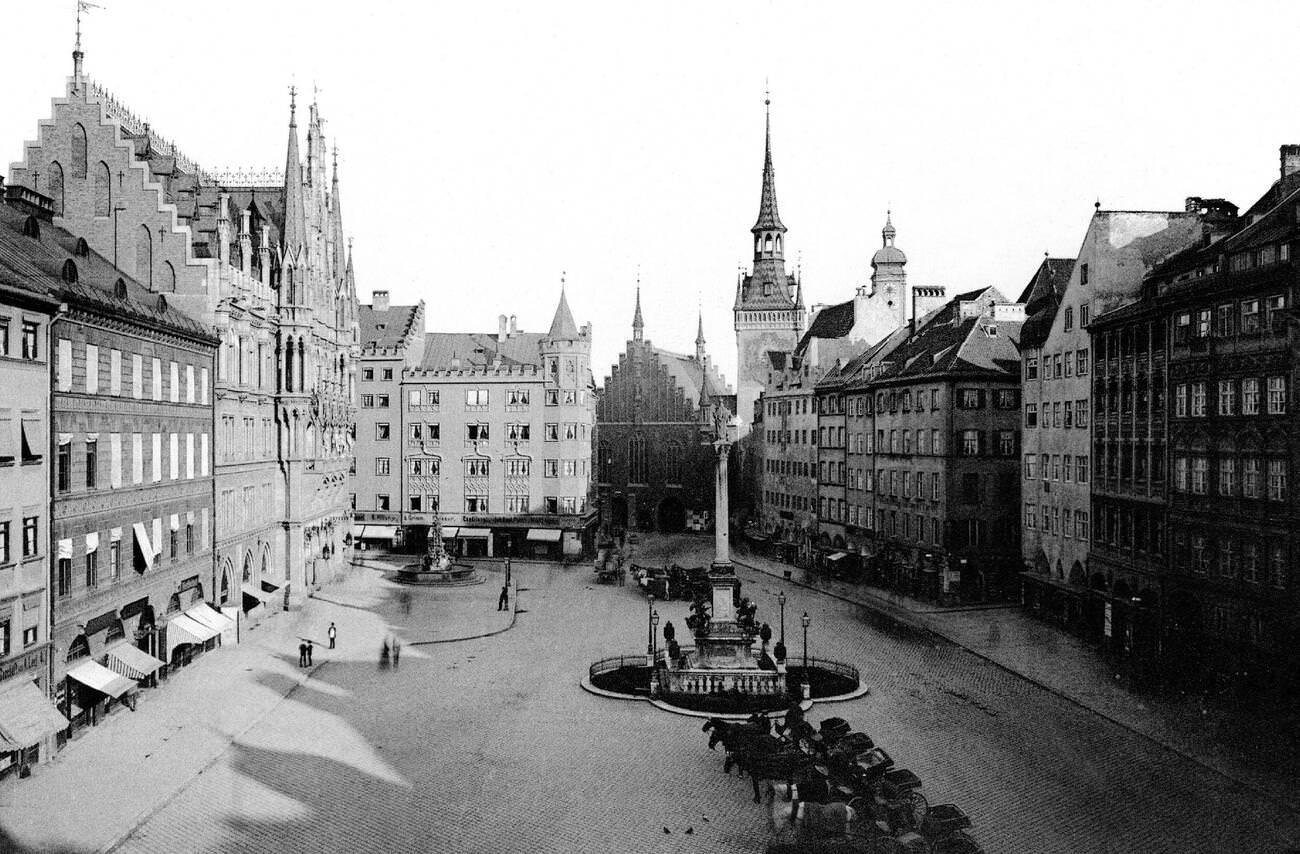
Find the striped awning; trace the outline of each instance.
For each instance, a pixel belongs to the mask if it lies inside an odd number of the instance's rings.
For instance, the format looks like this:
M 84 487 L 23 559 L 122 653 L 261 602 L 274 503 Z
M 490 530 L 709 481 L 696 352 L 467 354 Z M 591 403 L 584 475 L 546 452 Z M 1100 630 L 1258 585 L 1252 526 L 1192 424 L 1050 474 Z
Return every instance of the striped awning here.
M 138 681 L 150 676 L 165 663 L 128 642 L 124 641 L 106 649 L 106 666 L 115 673 Z
M 136 687 L 135 683 L 130 679 L 120 675 L 92 660 L 87 660 L 68 670 L 67 677 L 93 689 L 115 698 Z
M 42 739 L 69 727 L 69 722 L 33 682 L 23 679 L 16 679 L 12 685 L 0 692 L 0 744 L 4 745 L 2 749 L 14 750 L 26 748 L 39 743 Z
M 186 610 L 185 615 L 205 626 L 219 633 L 229 630 L 235 626 L 234 620 L 215 610 L 205 602 L 201 602 Z
M 167 652 L 169 659 L 176 647 L 185 644 L 202 645 L 219 633 L 186 615 L 182 614 L 168 620 L 167 627 Z

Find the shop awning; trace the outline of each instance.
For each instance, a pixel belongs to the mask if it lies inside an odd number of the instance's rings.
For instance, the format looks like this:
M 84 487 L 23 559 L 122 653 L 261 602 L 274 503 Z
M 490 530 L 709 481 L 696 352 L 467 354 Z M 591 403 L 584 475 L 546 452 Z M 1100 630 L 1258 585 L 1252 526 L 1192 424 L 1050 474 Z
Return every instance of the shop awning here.
M 488 538 L 490 535 L 490 529 L 482 528 L 475 528 L 463 527 L 458 529 L 456 536 L 460 538 Z
M 826 556 L 826 560 L 832 562 L 837 561 L 846 557 L 846 552 L 835 552 Z
M 138 681 L 147 678 L 165 663 L 128 642 L 124 641 L 106 649 L 106 666 L 116 674 Z
M 355 539 L 363 538 L 365 527 L 364 525 L 354 525 L 351 528 L 351 536 Z
M 378 525 L 365 525 L 363 532 L 360 536 L 366 539 L 379 539 L 392 540 L 396 535 L 396 526 Z
M 451 526 L 444 526 L 442 529 L 442 539 L 453 539 L 458 535 L 459 527 Z
M 559 542 L 561 537 L 561 531 L 557 529 L 529 529 L 526 538 L 528 541 L 539 542 Z
M 167 620 L 167 651 L 169 658 L 175 648 L 184 644 L 200 645 L 216 636 L 218 632 L 183 614 Z
M 92 660 L 87 660 L 68 670 L 67 677 L 95 690 L 115 698 L 119 697 L 136 686 L 134 681 L 118 674 Z
M 265 594 L 273 593 L 280 589 L 280 587 L 267 580 L 262 580 L 260 583 L 260 590 Z M 265 598 L 264 594 L 261 598 Z
M 25 748 L 39 743 L 42 739 L 65 729 L 69 726 L 69 722 L 34 683 L 25 679 L 17 679 L 15 684 L 0 693 L 0 737 L 14 750 Z
M 214 609 L 205 602 L 201 602 L 186 610 L 185 615 L 219 633 L 226 631 L 234 627 L 235 622 L 225 615 Z
M 267 595 L 256 586 L 251 584 L 244 584 L 241 589 L 242 593 L 242 603 L 243 611 L 246 613 L 261 605 Z

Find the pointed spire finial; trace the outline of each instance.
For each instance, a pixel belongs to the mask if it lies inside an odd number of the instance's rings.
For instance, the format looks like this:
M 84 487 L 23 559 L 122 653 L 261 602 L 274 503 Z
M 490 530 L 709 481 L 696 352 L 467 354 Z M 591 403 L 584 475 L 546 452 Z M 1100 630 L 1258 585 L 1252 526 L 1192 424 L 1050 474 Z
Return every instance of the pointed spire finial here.
M 635 306 L 633 324 L 633 340 L 639 341 L 643 339 L 643 331 L 644 325 L 641 307 L 640 292 L 640 277 L 638 272 L 636 291 Z
M 291 114 L 290 125 L 296 128 L 296 85 L 291 84 L 289 88 L 289 93 L 291 97 Z
M 1094 206 L 1095 210 L 1099 210 L 1100 208 L 1100 200 L 1098 196 L 1096 200 Z
M 887 220 L 882 232 L 883 245 L 887 247 L 892 245 L 896 235 L 896 230 L 892 223 L 892 210 L 887 209 Z
M 770 89 L 765 96 L 765 150 L 759 216 L 751 231 L 756 235 L 763 233 L 780 232 L 784 233 L 786 229 L 779 219 L 774 183 L 774 171 L 772 161 L 770 106 Z M 761 244 L 756 241 L 756 259 L 759 245 L 765 247 L 764 251 L 772 251 L 765 238 Z M 775 254 L 778 258 L 782 255 L 778 248 Z

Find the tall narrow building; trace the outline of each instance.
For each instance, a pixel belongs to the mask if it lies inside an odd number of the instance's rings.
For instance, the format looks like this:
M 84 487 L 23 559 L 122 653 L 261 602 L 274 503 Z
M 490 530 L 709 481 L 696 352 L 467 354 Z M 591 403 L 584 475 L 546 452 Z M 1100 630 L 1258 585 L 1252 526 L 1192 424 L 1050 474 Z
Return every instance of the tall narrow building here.
M 766 124 L 765 149 L 760 206 L 757 221 L 751 229 L 754 243 L 753 265 L 750 274 L 738 276 L 736 297 L 733 309 L 737 346 L 737 414 L 742 422 L 742 433 L 747 432 L 754 417 L 754 405 L 762 390 L 770 369 L 769 353 L 788 353 L 794 349 L 804 331 L 806 313 L 793 276 L 787 273 L 783 254 L 786 229 L 779 216 L 775 191 L 770 129 L 770 100 L 766 100 L 768 111 Z

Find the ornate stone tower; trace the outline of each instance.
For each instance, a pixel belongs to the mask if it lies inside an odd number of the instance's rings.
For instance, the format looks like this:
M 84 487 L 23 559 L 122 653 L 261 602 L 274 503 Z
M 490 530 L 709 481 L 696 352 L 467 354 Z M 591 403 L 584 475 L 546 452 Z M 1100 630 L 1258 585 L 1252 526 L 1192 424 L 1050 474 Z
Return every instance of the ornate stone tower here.
M 741 433 L 746 433 L 753 418 L 753 407 L 765 383 L 770 363 L 768 352 L 792 352 L 804 330 L 806 315 L 795 279 L 787 274 L 783 255 L 786 229 L 779 217 L 774 182 L 770 126 L 770 99 L 767 99 L 766 141 L 759 215 L 753 228 L 754 250 L 752 270 L 748 275 L 739 275 L 733 312 L 737 344 L 737 416 L 742 420 Z

